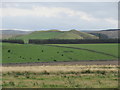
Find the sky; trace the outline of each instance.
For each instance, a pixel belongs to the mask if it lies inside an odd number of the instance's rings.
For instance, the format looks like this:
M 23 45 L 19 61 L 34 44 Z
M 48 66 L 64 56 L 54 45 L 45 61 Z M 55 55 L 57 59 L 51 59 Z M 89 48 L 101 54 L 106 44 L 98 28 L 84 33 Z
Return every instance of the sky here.
M 0 26 L 1 29 L 6 29 L 25 30 L 33 30 L 31 31 L 38 30 L 48 30 L 52 29 L 65 30 L 69 30 L 73 29 L 80 30 L 97 30 L 114 29 L 118 28 L 118 3 L 116 2 L 3 2 L 2 5 L 2 7 L 0 7 L 0 16 L 2 19 L 2 26 Z

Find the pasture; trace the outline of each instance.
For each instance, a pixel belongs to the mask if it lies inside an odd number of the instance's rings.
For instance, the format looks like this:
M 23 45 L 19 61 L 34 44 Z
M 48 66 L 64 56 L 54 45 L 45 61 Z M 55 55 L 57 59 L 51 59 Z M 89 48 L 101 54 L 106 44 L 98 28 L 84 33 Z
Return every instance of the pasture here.
M 90 60 L 117 60 L 118 47 L 117 44 L 73 44 L 57 44 L 65 47 L 63 47 L 57 47 L 53 45 L 53 44 L 49 46 L 49 45 L 40 44 L 42 45 L 29 44 L 19 44 L 3 43 L 2 46 L 2 62 L 5 63 L 17 63 L 34 62 L 49 62 L 66 61 L 73 61 Z M 69 48 L 66 47 L 67 45 L 71 47 Z M 81 49 L 73 48 L 76 47 L 80 48 Z M 95 51 L 90 51 L 93 50 Z M 87 49 L 89 50 L 86 50 Z
M 112 44 L 108 43 L 110 44 L 106 44 L 102 43 L 104 44 L 54 44 L 52 45 L 65 46 L 71 47 L 84 48 L 86 49 L 98 51 L 106 53 L 117 56 L 118 58 L 118 45 L 120 44 L 114 44 L 110 43 Z

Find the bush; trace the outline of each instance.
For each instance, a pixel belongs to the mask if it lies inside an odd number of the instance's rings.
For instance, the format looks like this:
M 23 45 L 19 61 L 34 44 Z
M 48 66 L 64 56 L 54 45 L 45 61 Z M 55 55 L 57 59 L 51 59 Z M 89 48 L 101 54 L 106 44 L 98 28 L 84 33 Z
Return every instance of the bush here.
M 8 83 L 12 86 L 15 86 L 15 83 L 11 81 Z

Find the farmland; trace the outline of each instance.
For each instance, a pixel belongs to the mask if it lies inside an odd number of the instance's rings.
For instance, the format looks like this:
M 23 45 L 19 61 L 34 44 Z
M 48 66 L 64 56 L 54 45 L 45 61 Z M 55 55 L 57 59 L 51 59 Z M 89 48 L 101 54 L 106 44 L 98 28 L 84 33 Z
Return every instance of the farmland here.
M 92 49 L 96 51 L 97 52 L 93 52 L 89 50 L 79 49 L 70 48 L 64 47 L 57 47 L 53 45 L 52 46 L 44 45 L 27 44 L 17 44 L 3 43 L 2 46 L 2 50 L 3 56 L 2 54 L 3 63 L 17 63 L 34 62 L 49 62 L 66 61 L 73 61 L 90 60 L 117 60 L 117 49 L 117 44 L 99 44 L 101 45 L 93 44 L 85 44 L 87 45 L 80 44 L 74 45 L 66 44 L 69 45 L 72 47 L 78 47 Z M 108 55 L 103 53 L 99 53 L 100 50 L 103 50 L 100 52 L 104 52 L 110 54 L 112 55 Z M 116 57 L 111 56 L 114 55 L 116 56 Z M 62 45 L 65 46 L 67 45 Z M 105 49 L 102 49 L 103 48 Z
M 10 67 L 2 67 L 3 71 L 3 80 L 2 85 L 5 89 L 5 87 L 10 88 L 27 88 L 25 87 L 34 88 L 118 88 L 118 66 L 116 65 L 74 65 L 70 66 L 66 65 L 68 66 L 25 66 L 21 67 L 17 66 L 13 67 L 9 66 Z
M 119 68 L 117 58 L 118 60 L 118 44 L 116 43 L 112 44 L 24 44 L 6 43 L 2 43 L 2 62 L 3 66 L 0 69 L 2 69 L 2 87 L 5 88 L 118 88 L 118 70 Z
M 92 50 L 99 51 L 113 55 L 117 56 L 118 58 L 118 45 L 120 44 L 54 44 L 52 45 L 65 46 L 72 47 L 83 48 Z
M 114 2 L 94 2 L 90 1 L 80 2 L 77 0 L 73 2 L 69 1 L 55 1 L 47 0 L 42 2 L 37 0 L 3 0 L 2 4 L 1 2 L 0 13 L 1 20 L 0 27 L 0 73 L 0 85 L 2 90 L 16 90 L 22 89 L 35 90 L 33 89 L 42 90 L 51 89 L 59 90 L 59 88 L 63 90 L 84 90 L 94 89 L 108 90 L 106 89 L 115 90 L 120 90 L 120 86 L 119 79 L 120 81 L 119 69 L 120 71 L 119 59 L 120 57 L 118 52 L 119 52 L 120 39 L 118 35 L 120 32 L 120 28 L 116 26 L 118 26 L 119 17 L 118 8 L 120 3 Z

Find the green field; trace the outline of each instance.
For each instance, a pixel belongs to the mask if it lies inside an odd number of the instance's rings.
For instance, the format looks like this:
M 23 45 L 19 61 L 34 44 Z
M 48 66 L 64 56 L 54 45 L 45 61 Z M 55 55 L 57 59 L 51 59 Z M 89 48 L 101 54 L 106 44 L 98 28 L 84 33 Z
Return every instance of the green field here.
M 117 56 L 118 58 L 118 45 L 120 44 L 52 44 L 55 45 L 62 46 L 75 47 L 88 49 L 102 52 L 106 53 Z
M 105 55 L 100 53 L 93 52 L 85 50 L 76 49 L 72 48 L 61 47 L 57 47 L 44 45 L 26 44 L 15 44 L 7 43 L 3 43 L 2 46 L 2 62 L 5 63 L 16 63 L 33 62 L 48 62 L 55 61 L 53 62 L 62 61 L 72 61 L 89 60 L 115 60 L 118 58 L 109 55 Z M 94 50 L 103 52 L 112 54 L 117 56 L 117 44 L 85 44 L 75 44 L 73 45 L 67 44 L 63 46 L 67 46 L 66 45 L 73 47 L 78 47 L 83 48 L 94 49 Z

